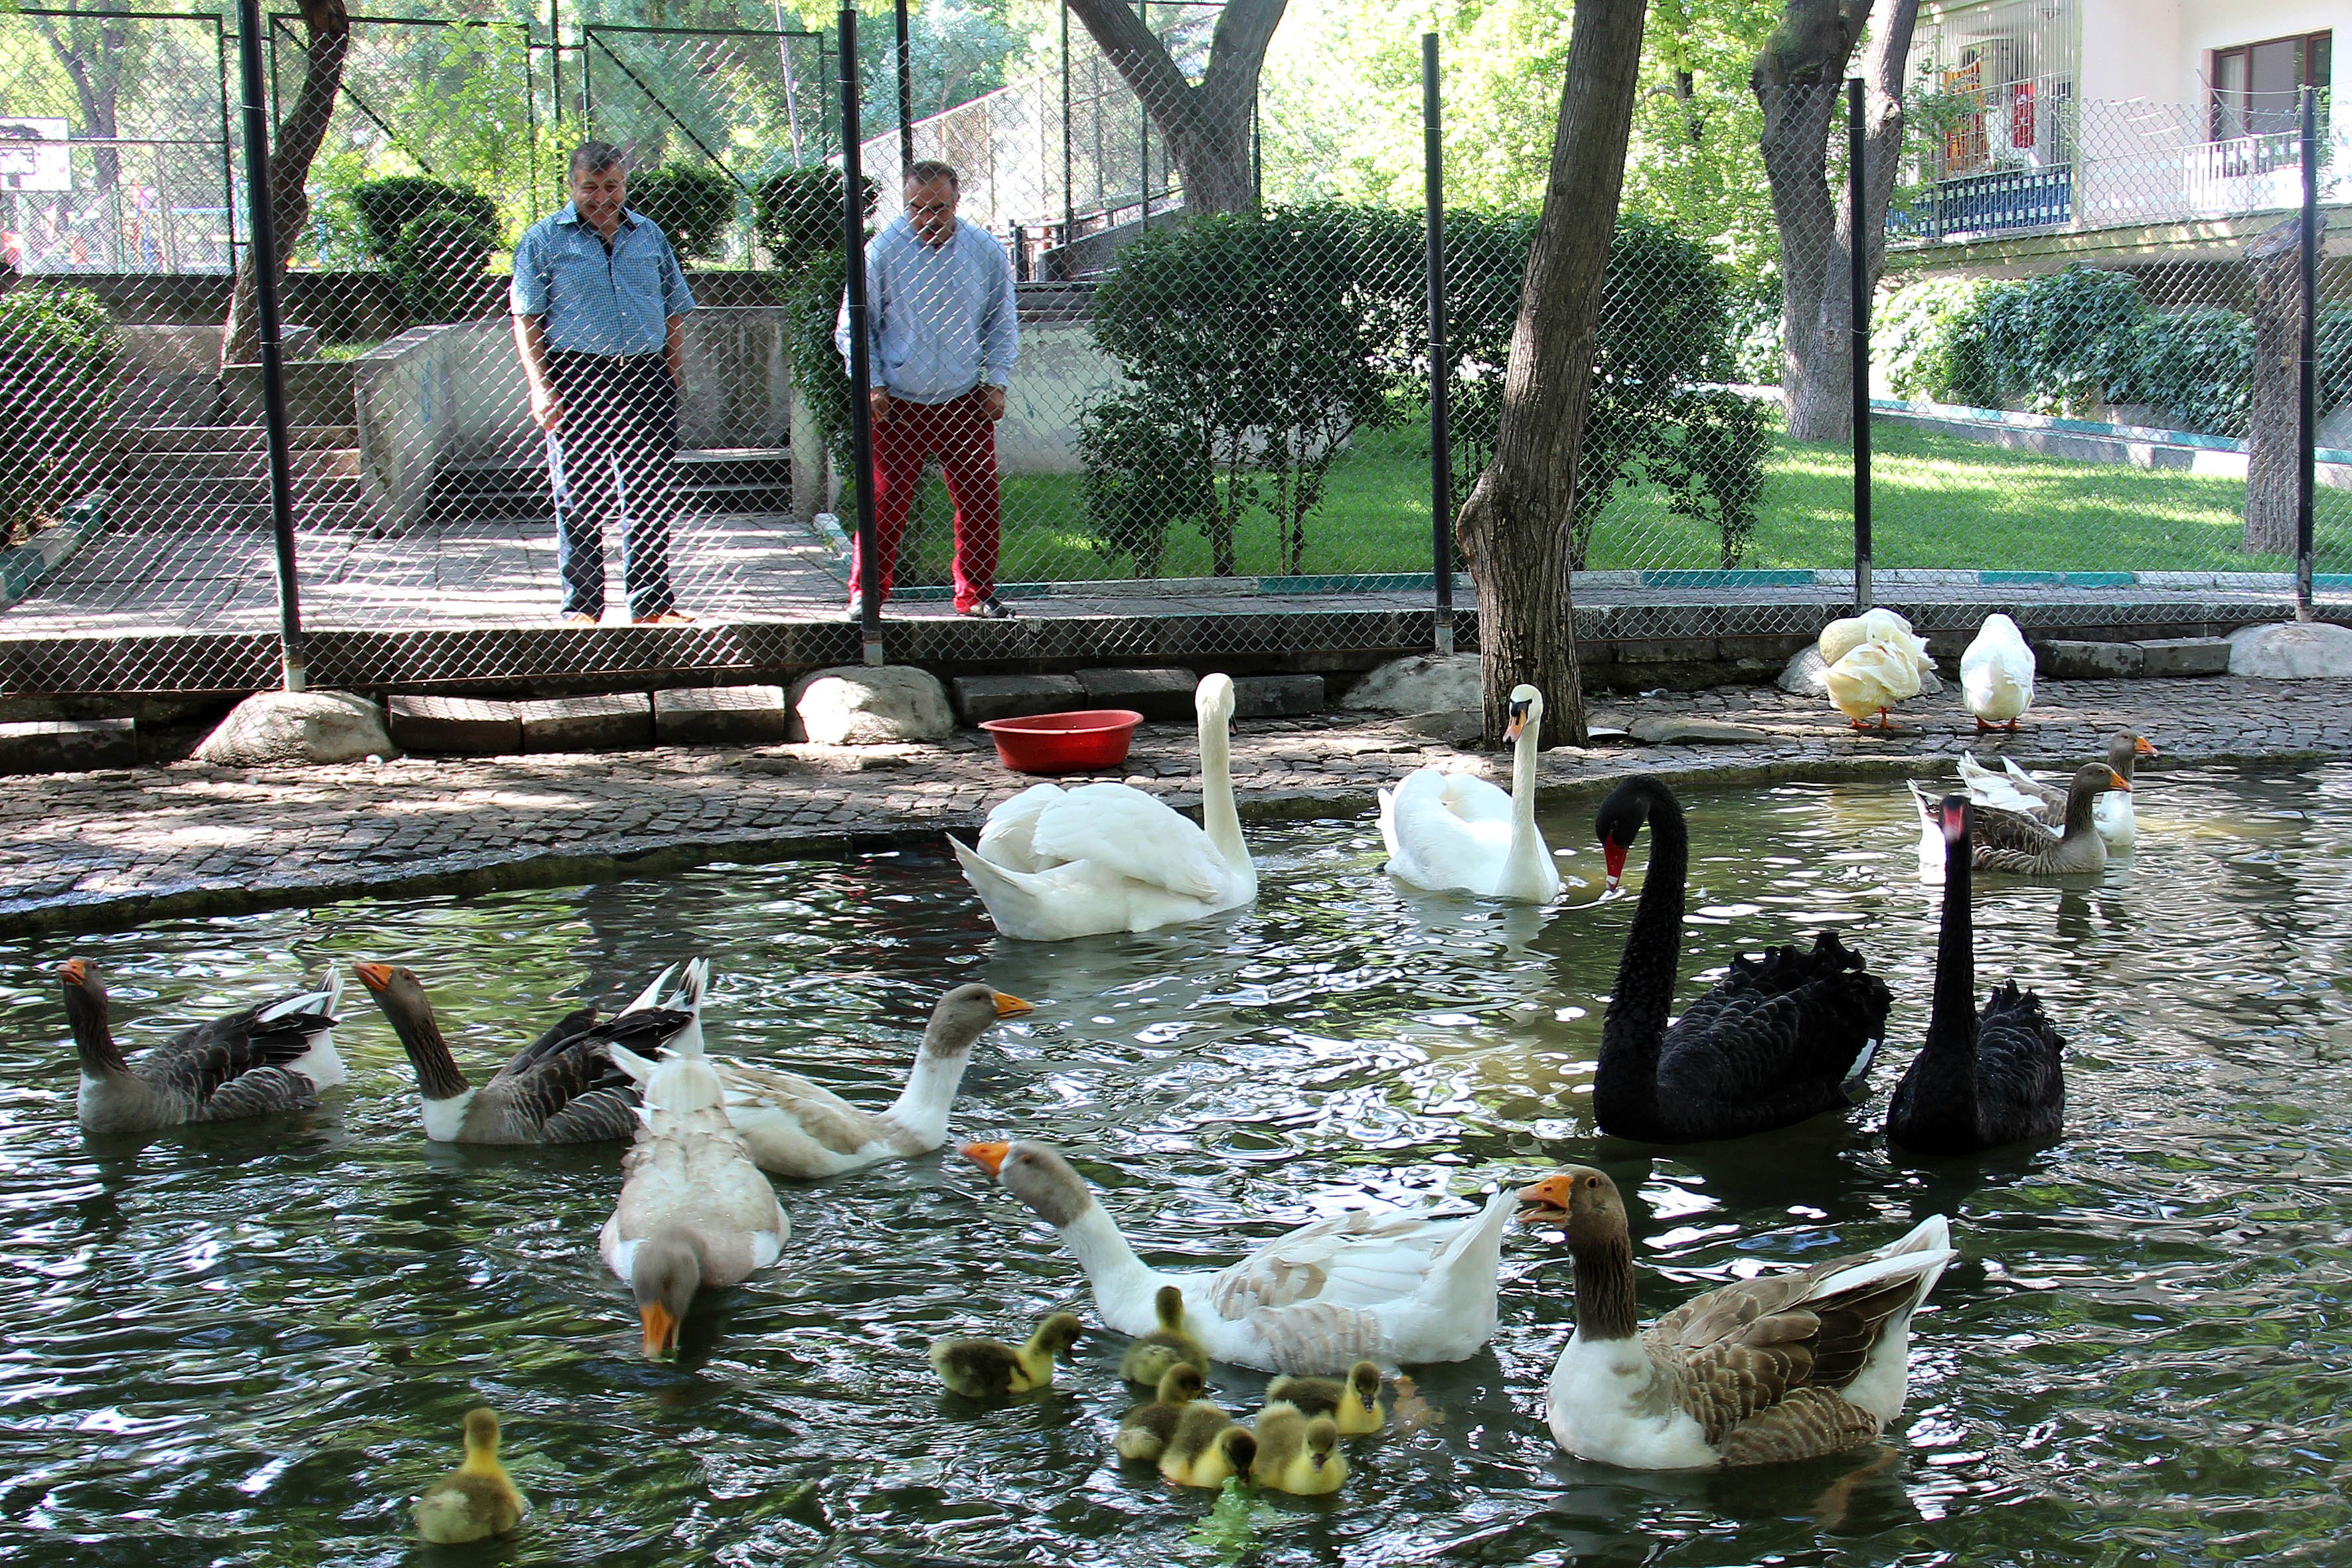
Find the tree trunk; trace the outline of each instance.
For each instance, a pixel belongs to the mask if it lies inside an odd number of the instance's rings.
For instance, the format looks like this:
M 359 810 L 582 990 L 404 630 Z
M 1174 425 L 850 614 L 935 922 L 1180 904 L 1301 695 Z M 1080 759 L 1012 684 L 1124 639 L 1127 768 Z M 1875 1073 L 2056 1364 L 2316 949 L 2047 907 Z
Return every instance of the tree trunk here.
M 2297 510 L 2300 331 L 2303 305 L 2300 261 L 2300 217 L 2275 226 L 2248 250 L 2254 292 L 2252 317 L 2254 339 L 2248 416 L 2248 465 L 2242 543 L 2247 552 L 2293 556 L 2297 548 Z
M 349 40 L 350 21 L 344 0 L 298 0 L 305 28 L 303 77 L 296 100 L 278 122 L 272 139 L 268 194 L 275 226 L 278 254 L 269 260 L 281 276 L 300 237 L 308 217 L 307 176 L 328 127 L 338 92 Z M 256 249 L 249 242 L 239 264 L 223 337 L 221 366 L 253 363 L 259 359 L 258 323 L 255 317 Z
M 1504 381 L 1495 456 L 1479 477 L 1456 524 L 1460 544 L 1477 589 L 1485 726 L 1489 743 L 1498 743 L 1508 721 L 1508 692 L 1521 681 L 1538 688 L 1546 703 L 1544 744 L 1583 743 L 1586 736 L 1571 613 L 1570 533 L 1604 274 L 1616 220 L 1638 76 L 1647 0 L 1583 0 L 1577 7 L 1543 210 L 1529 254 Z
M 1288 0 L 1228 0 L 1218 15 L 1206 69 L 1199 85 L 1191 84 L 1127 0 L 1066 0 L 1069 13 L 1078 19 L 1139 100 L 1181 178 L 1187 213 L 1248 213 L 1257 205 L 1249 133 L 1258 79 L 1267 45 Z
M 1873 12 L 1867 0 L 1789 0 L 1782 23 L 1760 51 L 1750 79 L 1766 122 L 1761 145 L 1780 237 L 1783 297 L 1783 400 L 1790 435 L 1799 440 L 1851 440 L 1851 206 L 1829 183 L 1829 151 L 1848 62 Z M 1917 15 L 1917 0 L 1879 0 L 1870 49 L 1859 70 L 1865 82 L 1865 280 L 1874 288 L 1883 264 L 1885 215 L 1897 177 L 1902 144 L 1904 74 Z

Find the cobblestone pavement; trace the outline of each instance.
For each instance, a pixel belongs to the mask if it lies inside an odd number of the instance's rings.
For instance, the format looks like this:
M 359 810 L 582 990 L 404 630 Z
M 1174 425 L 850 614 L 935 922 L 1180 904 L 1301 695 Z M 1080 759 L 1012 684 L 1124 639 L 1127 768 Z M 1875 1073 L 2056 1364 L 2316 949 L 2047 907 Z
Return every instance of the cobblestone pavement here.
M 215 913 L 347 897 L 564 883 L 666 870 L 708 859 L 824 855 L 975 826 L 989 805 L 1018 786 L 981 736 L 964 731 L 940 745 L 836 749 L 806 745 L 462 760 L 402 759 L 376 764 L 235 773 L 192 763 L 135 771 L 8 779 L 0 790 L 0 932 L 116 926 L 169 914 Z M 1706 721 L 1752 731 L 1744 743 L 1561 748 L 1545 753 L 1542 779 L 1549 795 L 1636 770 L 1771 777 L 1935 773 L 1958 751 L 1981 745 L 1954 691 L 1906 704 L 1897 716 L 1911 731 L 1888 739 L 1853 734 L 1826 704 L 1758 687 L 1595 700 L 1593 722 L 1626 726 L 1646 718 Z M 2000 749 L 2036 765 L 2065 766 L 2101 753 L 2105 736 L 2127 724 L 2147 732 L 2165 752 L 2152 769 L 2207 760 L 2352 755 L 2352 681 L 2284 683 L 2217 677 L 2195 680 L 2049 683 L 2039 693 L 2024 731 Z M 1415 731 L 1416 721 L 1338 712 L 1307 720 L 1244 721 L 1235 726 L 1233 771 L 1245 817 L 1366 813 L 1378 787 L 1423 764 L 1475 768 L 1507 780 L 1508 758 L 1463 751 Z M 1155 723 L 1139 731 L 1125 778 L 1181 805 L 1196 805 L 1200 782 L 1190 726 Z

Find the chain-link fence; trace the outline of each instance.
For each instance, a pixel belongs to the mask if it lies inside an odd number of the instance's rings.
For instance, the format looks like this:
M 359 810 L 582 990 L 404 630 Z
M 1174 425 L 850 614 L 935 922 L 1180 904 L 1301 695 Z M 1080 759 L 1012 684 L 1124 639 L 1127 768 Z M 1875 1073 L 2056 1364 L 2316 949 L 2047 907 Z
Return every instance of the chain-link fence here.
M 862 488 L 849 457 L 854 395 L 845 373 L 841 68 L 831 40 L 793 28 L 579 26 L 560 47 L 525 24 L 353 19 L 284 289 L 297 578 L 316 680 L 366 687 L 629 678 L 847 658 L 860 488 L 877 517 L 890 651 L 915 657 L 1150 658 L 1428 646 L 1440 570 L 1470 620 L 1468 581 L 1434 559 L 1433 375 L 1444 377 L 1450 515 L 1491 456 L 1533 214 L 1449 209 L 1442 262 L 1447 349 L 1432 363 L 1423 212 L 1312 199 L 1318 149 L 1247 100 L 1207 100 L 1215 7 L 1154 0 L 1143 13 L 1171 68 L 1138 92 L 1079 27 L 1045 31 L 1001 85 L 858 144 L 869 183 L 873 474 Z M 1874 595 L 1934 629 L 1972 626 L 1986 606 L 2096 590 L 2105 618 L 2159 622 L 2231 596 L 2272 615 L 2291 595 L 2303 140 L 2271 115 L 2080 101 L 2038 77 L 1916 96 L 1867 344 Z M 0 300 L 0 481 L 16 539 L 0 617 L 0 691 L 236 689 L 274 678 L 278 609 L 257 366 L 218 364 L 242 180 L 230 180 L 218 19 L 116 17 L 139 48 L 112 44 L 101 20 L 0 16 L 0 61 L 22 60 L 0 126 L 30 125 L 8 241 L 25 279 Z M 1666 637 L 1801 633 L 1858 595 L 1844 100 L 1828 89 L 1767 126 L 1779 246 L 1769 299 L 1746 291 L 1708 247 L 1638 211 L 1621 218 L 1604 293 L 1573 535 L 1579 606 L 1607 634 Z M 2352 578 L 2352 277 L 2339 256 L 2321 268 L 2317 567 L 2323 597 Z M 316 83 L 304 21 L 279 16 L 268 33 L 278 114 Z M 115 120 L 92 115 L 61 61 L 112 47 L 123 85 Z M 572 147 L 593 136 L 621 154 L 585 209 L 566 216 Z M 130 148 L 184 144 L 211 190 L 131 173 Z M 2314 163 L 2340 232 L 2350 159 L 2331 129 Z M 173 226 L 125 225 L 144 198 Z

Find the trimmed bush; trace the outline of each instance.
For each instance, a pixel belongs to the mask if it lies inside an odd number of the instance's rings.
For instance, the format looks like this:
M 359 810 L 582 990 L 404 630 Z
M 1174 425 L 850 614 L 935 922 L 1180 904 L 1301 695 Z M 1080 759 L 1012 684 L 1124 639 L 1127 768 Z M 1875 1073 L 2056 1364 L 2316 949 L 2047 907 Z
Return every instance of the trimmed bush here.
M 798 269 L 821 252 L 841 253 L 845 191 L 843 172 L 829 165 L 785 170 L 761 181 L 753 190 L 755 226 L 773 268 L 784 271 Z M 879 184 L 869 176 L 865 179 L 866 189 L 866 216 L 869 234 L 878 200 Z
M 2181 429 L 2236 438 L 2247 436 L 2255 337 L 2251 318 L 2233 310 L 2208 308 L 2149 316 L 2137 326 L 2126 372 L 2110 389 L 2110 402 L 2147 404 L 2165 412 L 2167 425 Z
M 740 187 L 729 174 L 705 164 L 670 163 L 627 178 L 627 205 L 659 226 L 681 259 L 713 260 L 719 258 L 737 214 Z
M 412 221 L 435 212 L 453 213 L 470 220 L 487 237 L 486 248 L 497 246 L 501 231 L 499 211 L 491 198 L 480 192 L 426 178 L 403 176 L 365 182 L 352 188 L 350 198 L 358 214 L 362 245 L 370 258 L 389 270 L 403 233 Z
M 496 237 L 479 228 L 471 217 L 448 211 L 432 211 L 406 223 L 390 254 L 389 267 L 405 319 L 413 324 L 430 324 L 474 320 L 488 313 L 489 295 L 484 282 L 487 260 Z
M 0 297 L 0 546 L 29 534 L 74 501 L 90 472 L 92 445 L 113 395 L 120 351 L 112 321 L 97 297 L 85 290 L 18 288 Z

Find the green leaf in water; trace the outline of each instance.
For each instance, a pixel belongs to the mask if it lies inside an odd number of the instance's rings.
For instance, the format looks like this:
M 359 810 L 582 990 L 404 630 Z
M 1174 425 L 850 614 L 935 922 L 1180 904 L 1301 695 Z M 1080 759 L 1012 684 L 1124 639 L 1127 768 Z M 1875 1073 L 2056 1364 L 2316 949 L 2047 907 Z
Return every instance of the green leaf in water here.
M 1256 1548 L 1259 1525 L 1275 1516 L 1275 1511 L 1259 1501 L 1236 1476 L 1226 1478 L 1210 1511 L 1188 1536 L 1188 1543 L 1207 1552 L 1220 1563 L 1234 1564 Z

